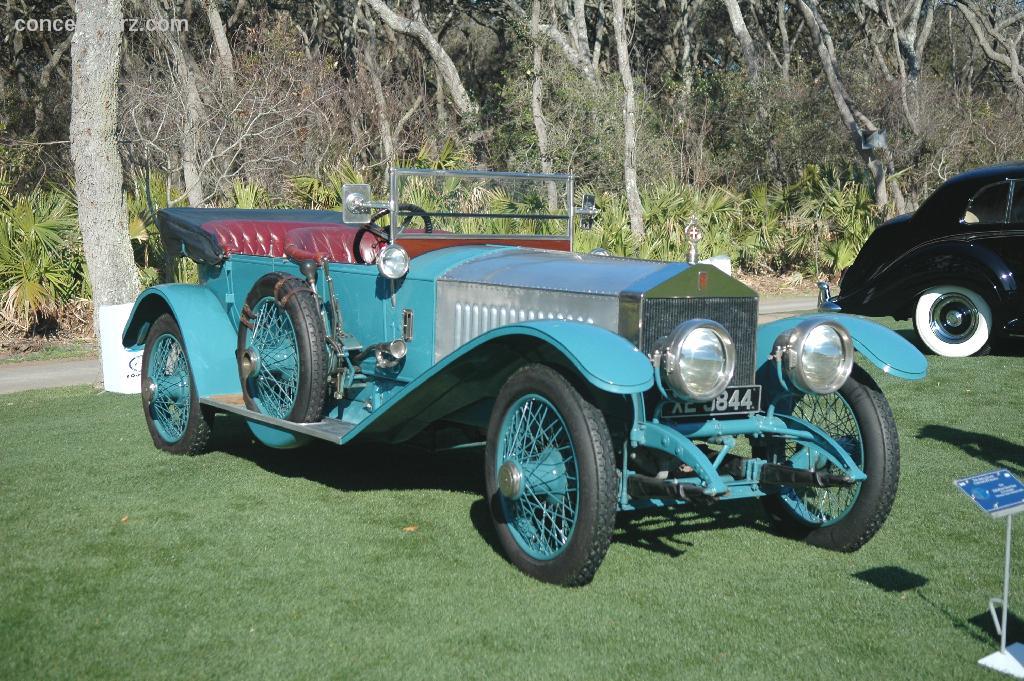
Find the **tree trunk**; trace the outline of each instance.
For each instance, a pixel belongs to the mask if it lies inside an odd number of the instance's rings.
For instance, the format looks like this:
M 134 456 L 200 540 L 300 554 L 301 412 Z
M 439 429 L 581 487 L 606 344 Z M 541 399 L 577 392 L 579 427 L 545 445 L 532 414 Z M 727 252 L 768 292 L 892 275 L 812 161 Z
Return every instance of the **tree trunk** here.
M 543 112 L 543 80 L 541 74 L 541 70 L 543 66 L 543 50 L 540 40 L 539 24 L 540 12 L 540 0 L 533 0 L 533 5 L 531 19 L 531 36 L 534 42 L 533 53 L 533 66 L 534 76 L 532 90 L 531 104 L 533 121 L 537 136 L 542 170 L 545 173 L 553 173 L 553 168 L 548 146 L 547 127 Z M 554 211 L 557 207 L 557 194 L 554 183 L 549 182 L 547 187 L 548 201 L 548 209 Z
M 59 64 L 70 45 L 72 37 L 68 37 L 54 50 L 47 63 L 40 72 L 37 83 L 37 90 L 36 103 L 34 109 L 34 126 L 30 138 L 37 141 L 41 131 L 47 108 L 44 104 L 47 89 L 54 70 Z M 2 101 L 2 90 L 0 90 L 0 101 Z
M 74 164 L 79 223 L 97 318 L 101 307 L 130 304 L 139 292 L 139 279 L 129 239 L 127 216 L 123 196 L 123 171 L 115 137 L 117 121 L 117 85 L 120 67 L 123 18 L 121 0 L 94 0 L 77 4 L 76 27 L 71 45 L 72 67 L 72 94 L 70 124 L 70 149 Z M 96 329 L 101 345 L 119 342 L 119 338 L 103 338 L 104 326 L 97 322 Z
M 885 154 L 886 148 L 865 148 L 865 139 L 869 134 L 878 131 L 877 126 L 861 112 L 853 101 L 840 77 L 837 57 L 831 36 L 818 8 L 816 0 L 798 0 L 797 4 L 804 17 L 816 49 L 831 92 L 843 123 L 848 130 L 855 149 L 867 167 L 873 179 L 876 205 L 883 208 L 889 205 L 888 164 Z
M 624 174 L 631 229 L 634 234 L 642 235 L 644 231 L 643 215 L 637 180 L 636 163 L 637 134 L 636 129 L 637 114 L 634 83 L 632 75 L 625 27 L 624 0 L 613 0 L 613 21 L 617 53 L 617 60 L 624 91 Z
M 206 202 L 206 194 L 204 190 L 199 159 L 199 142 L 204 108 L 199 93 L 194 67 L 187 52 L 187 48 L 178 32 L 167 31 L 149 32 L 170 54 L 172 64 L 183 98 L 184 126 L 179 142 L 182 156 L 181 163 L 186 196 L 191 207 L 203 207 Z M 168 20 L 157 0 L 148 0 L 147 8 L 151 17 L 157 20 Z
M 382 0 L 366 0 L 367 4 L 376 12 L 391 30 L 415 37 L 430 55 L 443 79 L 458 112 L 463 117 L 476 117 L 477 109 L 464 86 L 455 64 L 438 40 L 423 22 L 406 18 L 398 15 Z
M 234 73 L 232 52 L 227 38 L 224 24 L 221 19 L 217 5 L 217 0 L 201 0 L 207 15 L 216 50 L 216 63 L 219 72 L 231 85 L 235 84 L 233 78 Z
M 384 92 L 378 65 L 374 55 L 376 48 L 375 40 L 371 39 L 370 49 L 365 51 L 362 57 L 374 96 L 376 116 L 380 133 L 383 158 L 389 166 L 394 164 L 396 159 L 394 140 L 388 114 L 388 104 Z
M 759 78 L 760 66 L 755 47 L 741 11 L 738 0 L 724 0 L 729 17 L 733 32 L 740 44 L 742 54 L 748 70 L 749 77 L 753 82 Z

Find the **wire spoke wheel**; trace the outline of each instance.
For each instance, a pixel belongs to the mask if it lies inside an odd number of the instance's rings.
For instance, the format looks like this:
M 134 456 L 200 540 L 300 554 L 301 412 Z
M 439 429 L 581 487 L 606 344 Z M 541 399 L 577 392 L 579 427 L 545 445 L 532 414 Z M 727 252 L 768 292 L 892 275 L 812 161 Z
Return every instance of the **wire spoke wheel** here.
M 174 317 L 168 313 L 157 318 L 149 329 L 142 358 L 141 383 L 142 403 L 147 425 L 155 446 L 166 451 L 177 454 L 197 454 L 206 451 L 212 435 L 212 412 L 200 404 L 188 354 L 181 331 Z
M 873 379 L 862 367 L 855 365 L 850 375 L 838 392 L 826 395 L 803 395 L 794 398 L 791 414 L 797 419 L 813 425 L 831 437 L 864 473 L 867 478 L 848 486 L 813 487 L 805 486 L 782 487 L 778 493 L 765 496 L 761 500 L 773 525 L 783 533 L 823 548 L 847 552 L 856 551 L 878 532 L 890 512 L 898 488 L 899 472 L 899 444 L 896 424 L 887 401 Z M 819 472 L 840 476 L 845 472 L 803 444 L 787 442 L 778 454 L 785 455 L 797 469 L 815 465 Z
M 504 494 L 500 500 L 512 535 L 523 550 L 534 559 L 547 560 L 559 555 L 565 548 L 575 529 L 579 503 L 578 468 L 573 444 L 564 420 L 552 404 L 539 395 L 529 394 L 522 397 L 509 409 L 502 425 L 497 470 L 514 471 L 520 482 L 509 499 Z
M 247 332 L 246 344 L 259 359 L 259 367 L 247 378 L 249 394 L 262 413 L 279 418 L 288 418 L 294 408 L 298 394 L 300 380 L 298 346 L 295 330 L 290 317 L 274 298 L 268 296 L 258 302 L 251 314 L 251 329 Z
M 259 279 L 248 294 L 238 330 L 237 360 L 243 396 L 247 408 L 275 418 L 301 423 L 316 422 L 322 418 L 327 390 L 328 361 L 324 323 L 318 296 L 305 280 L 275 271 Z
M 168 332 L 156 339 L 148 367 L 147 375 L 153 385 L 152 398 L 149 404 L 150 415 L 154 425 L 163 439 L 169 443 L 178 442 L 183 436 L 187 428 L 190 414 L 192 389 L 189 369 L 184 350 L 176 337 Z
M 496 397 L 488 428 L 484 473 L 487 498 L 500 544 L 511 563 L 530 576 L 549 583 L 573 586 L 589 583 L 604 557 L 610 544 L 617 506 L 617 480 L 612 441 L 603 414 L 555 369 L 538 362 L 521 367 L 507 379 Z
M 804 395 L 794 404 L 792 415 L 815 425 L 831 437 L 846 451 L 857 466 L 863 468 L 864 464 L 863 438 L 853 409 L 838 392 L 827 395 Z M 797 517 L 810 524 L 824 526 L 838 522 L 846 515 L 856 502 L 862 483 L 858 482 L 851 486 L 819 488 L 813 487 L 787 488 L 782 494 L 783 500 L 791 506 Z M 845 473 L 832 463 L 827 461 L 817 469 L 823 472 L 840 476 Z M 797 445 L 789 441 L 786 453 L 791 456 L 796 453 Z

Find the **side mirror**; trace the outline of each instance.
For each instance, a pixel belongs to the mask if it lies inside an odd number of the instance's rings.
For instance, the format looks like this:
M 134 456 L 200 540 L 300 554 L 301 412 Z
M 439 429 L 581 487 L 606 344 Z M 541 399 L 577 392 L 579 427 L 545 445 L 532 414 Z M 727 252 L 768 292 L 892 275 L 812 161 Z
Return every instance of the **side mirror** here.
M 589 230 L 593 228 L 596 212 L 596 200 L 594 195 L 590 194 L 586 194 L 583 198 L 582 204 L 576 211 L 580 216 L 580 229 Z
M 348 224 L 367 224 L 370 220 L 372 207 L 370 186 L 366 184 L 344 184 L 342 190 L 343 221 Z

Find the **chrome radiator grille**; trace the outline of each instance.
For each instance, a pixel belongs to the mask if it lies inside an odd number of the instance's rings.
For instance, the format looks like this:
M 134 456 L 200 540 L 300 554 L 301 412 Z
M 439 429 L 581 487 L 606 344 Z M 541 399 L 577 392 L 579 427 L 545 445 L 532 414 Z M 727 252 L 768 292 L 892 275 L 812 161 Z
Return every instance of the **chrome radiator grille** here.
M 736 370 L 732 385 L 749 385 L 754 383 L 758 301 L 756 297 L 745 298 L 727 297 L 705 297 L 701 298 L 646 298 L 642 301 L 640 340 L 640 349 L 649 355 L 654 351 L 657 341 L 668 334 L 682 321 L 697 318 L 710 319 L 723 325 L 734 341 L 737 355 Z

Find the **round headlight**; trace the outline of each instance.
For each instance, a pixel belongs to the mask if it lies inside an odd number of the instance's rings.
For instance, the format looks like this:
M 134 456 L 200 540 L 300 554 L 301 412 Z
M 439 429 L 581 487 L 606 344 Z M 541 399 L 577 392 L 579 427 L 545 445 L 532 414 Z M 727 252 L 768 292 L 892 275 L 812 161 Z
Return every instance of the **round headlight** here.
M 409 266 L 409 258 L 408 254 L 403 247 L 395 243 L 392 243 L 385 247 L 380 253 L 377 258 L 378 269 L 382 275 L 390 279 L 398 279 L 404 276 L 408 272 Z
M 826 394 L 835 392 L 844 384 L 852 371 L 853 359 L 853 344 L 847 331 L 840 324 L 830 321 L 817 321 L 812 319 L 801 323 L 784 337 L 783 361 L 787 379 L 799 390 L 807 393 Z
M 696 402 L 706 402 L 720 394 L 728 385 L 734 374 L 736 358 L 734 344 L 725 328 L 713 321 L 697 319 L 682 323 L 671 333 L 662 352 L 661 373 L 663 382 L 679 399 Z

